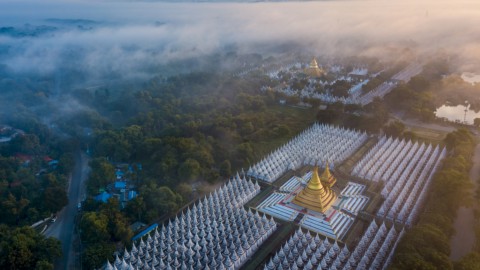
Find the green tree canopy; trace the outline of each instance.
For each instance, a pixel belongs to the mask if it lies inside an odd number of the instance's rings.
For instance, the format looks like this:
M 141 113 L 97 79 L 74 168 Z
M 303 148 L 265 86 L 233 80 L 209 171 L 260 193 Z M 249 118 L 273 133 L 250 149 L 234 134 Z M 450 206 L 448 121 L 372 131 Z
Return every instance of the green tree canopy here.
M 43 193 L 43 207 L 48 211 L 52 213 L 55 213 L 61 210 L 64 206 L 68 204 L 68 199 L 65 188 L 64 187 L 56 186 L 46 187 Z
M 476 127 L 480 127 L 480 118 L 475 118 L 474 120 L 474 124 Z
M 145 204 L 149 206 L 146 210 L 145 217 L 146 221 L 150 222 L 159 218 L 163 215 L 170 215 L 174 213 L 182 206 L 183 201 L 181 195 L 172 191 L 169 187 L 163 186 L 158 186 L 154 183 L 149 183 L 151 184 L 145 186 L 140 189 L 140 196 L 142 196 Z
M 3 269 L 53 269 L 53 261 L 61 256 L 60 242 L 58 240 L 51 238 L 46 238 L 32 228 L 28 227 L 22 227 L 11 229 L 4 225 L 0 225 L 0 268 Z
M 178 174 L 181 179 L 183 179 L 187 180 L 187 181 L 196 179 L 199 175 L 201 168 L 199 162 L 194 159 L 190 158 L 181 164 L 178 170 Z
M 98 188 L 104 188 L 107 184 L 115 182 L 115 169 L 112 164 L 103 158 L 95 158 L 90 161 L 91 172 L 88 179 L 87 186 L 90 192 L 94 193 L 98 192 Z
M 103 213 L 91 212 L 84 212 L 81 218 L 80 227 L 83 242 L 92 243 L 104 242 L 110 239 L 108 229 L 109 221 L 107 216 Z
M 229 160 L 224 160 L 220 165 L 220 170 L 219 168 L 220 174 L 221 176 L 226 178 L 230 176 L 231 176 L 232 173 L 231 168 L 231 164 Z
M 107 260 L 113 261 L 113 254 L 115 250 L 115 246 L 105 243 L 94 243 L 86 248 L 82 257 L 83 261 L 83 266 L 87 269 L 97 269 L 105 264 Z

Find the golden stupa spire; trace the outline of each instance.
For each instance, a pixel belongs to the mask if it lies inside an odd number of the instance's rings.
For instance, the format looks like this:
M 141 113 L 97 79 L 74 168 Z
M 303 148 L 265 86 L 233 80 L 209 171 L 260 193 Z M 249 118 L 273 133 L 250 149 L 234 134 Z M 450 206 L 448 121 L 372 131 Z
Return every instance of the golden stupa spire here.
M 319 67 L 317 62 L 315 58 L 316 57 L 313 57 L 310 63 L 310 67 L 309 65 L 310 68 L 318 69 Z
M 326 73 L 324 71 L 324 70 L 319 67 L 315 57 L 313 57 L 309 65 L 305 70 L 305 73 L 308 75 L 315 77 L 319 77 Z
M 307 183 L 307 188 L 314 190 L 322 190 L 323 188 L 323 186 L 319 177 L 318 172 L 318 168 L 319 167 L 315 166 L 312 173 L 312 176 L 308 184 Z
M 333 186 L 336 182 L 336 178 L 332 175 L 329 169 L 329 164 L 327 160 L 325 171 L 324 169 L 324 171 L 320 177 L 320 179 L 324 186 L 325 185 L 326 185 L 330 187 L 334 187 Z
M 324 185 L 321 180 L 318 174 L 318 168 L 316 165 L 313 170 L 312 176 L 306 187 L 299 193 L 295 197 L 292 201 L 293 203 L 308 209 L 323 213 L 328 210 L 335 200 L 337 196 L 330 187 L 329 185 Z

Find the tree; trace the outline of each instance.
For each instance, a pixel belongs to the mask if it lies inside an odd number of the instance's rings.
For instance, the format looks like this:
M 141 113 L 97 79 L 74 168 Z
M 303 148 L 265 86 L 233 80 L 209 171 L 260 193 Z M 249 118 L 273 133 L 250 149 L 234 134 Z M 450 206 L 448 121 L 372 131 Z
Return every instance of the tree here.
M 457 270 L 480 270 L 480 254 L 476 252 L 472 252 L 463 257 L 460 261 L 454 263 L 454 269 Z
M 474 124 L 476 127 L 480 127 L 480 118 L 475 118 L 474 120 Z
M 4 225 L 0 225 L 0 269 L 53 269 L 53 261 L 61 256 L 60 242 L 58 240 L 51 238 L 46 238 L 31 227 L 22 227 L 11 229 Z
M 175 213 L 181 206 L 183 202 L 181 195 L 172 191 L 169 187 L 163 186 L 158 187 L 155 183 L 150 183 L 149 185 L 145 186 L 140 189 L 140 194 L 144 199 L 145 205 L 149 206 L 147 207 L 145 215 L 145 220 L 149 222 L 157 219 L 163 215 L 169 215 Z
M 106 216 L 108 221 L 107 228 L 109 234 L 110 240 L 116 242 L 120 241 L 123 243 L 127 243 L 132 239 L 133 233 L 128 226 L 129 222 L 122 212 L 120 212 L 120 204 L 117 198 L 112 197 L 106 203 L 101 205 L 100 213 Z
M 332 95 L 338 97 L 348 97 L 349 93 L 348 90 L 350 89 L 351 85 L 350 83 L 345 80 L 337 80 L 332 86 Z
M 191 180 L 195 179 L 198 177 L 201 170 L 200 164 L 197 160 L 189 158 L 179 166 L 178 170 L 178 174 L 180 178 L 188 181 Z
M 463 128 L 461 128 L 456 131 L 449 133 L 444 140 L 446 144 L 449 149 L 455 148 L 455 146 L 459 145 L 460 142 L 465 142 L 463 141 L 469 142 L 473 142 L 474 140 L 472 136 L 469 131 Z
M 249 122 L 244 123 L 241 127 L 241 130 L 240 130 L 242 134 L 247 135 L 253 133 L 255 130 L 253 123 L 249 121 Z
M 286 138 L 290 137 L 291 130 L 290 129 L 287 125 L 281 124 L 279 125 L 277 125 L 273 130 L 273 131 L 277 136 L 282 138 Z
M 130 219 L 136 221 L 134 220 L 142 221 L 144 216 L 144 214 L 146 211 L 146 206 L 142 196 L 138 196 L 133 199 L 129 201 L 125 208 L 125 211 L 127 215 Z
M 84 252 L 82 259 L 82 262 L 86 270 L 87 269 L 97 269 L 106 263 L 106 259 L 107 260 L 113 261 L 113 255 L 112 255 L 115 250 L 115 246 L 111 244 L 105 243 L 96 243 L 87 247 Z
M 57 186 L 53 186 L 55 187 L 48 187 L 44 190 L 43 197 L 43 205 L 45 209 L 49 212 L 54 213 L 60 211 L 64 206 L 68 204 L 68 198 L 66 192 L 64 188 Z
M 13 195 L 12 193 L 8 193 L 7 198 L 2 201 L 1 200 L 0 214 L 2 218 L 2 223 L 10 224 L 12 225 L 17 223 L 17 222 L 23 214 L 30 202 L 26 199 L 22 198 L 18 200 Z
M 29 154 L 40 154 L 41 150 L 41 147 L 39 139 L 36 135 L 32 134 L 25 134 L 20 136 L 16 136 L 10 143 L 12 150 L 12 152 L 19 152 Z
M 191 199 L 192 191 L 193 193 L 192 185 L 185 183 L 181 183 L 176 187 L 176 191 L 181 195 L 184 200 L 184 201 L 188 201 Z
M 419 75 L 412 77 L 408 83 L 408 86 L 414 90 L 418 92 L 420 92 L 428 90 L 430 86 L 430 82 L 424 77 L 420 75 Z
M 93 243 L 102 242 L 109 240 L 110 238 L 108 230 L 108 223 L 109 221 L 107 216 L 102 213 L 90 212 L 86 212 L 81 216 L 80 226 L 82 241 L 93 244 Z
M 301 100 L 298 96 L 294 95 L 292 96 L 288 96 L 286 99 L 288 103 L 289 104 L 293 105 L 297 105 Z
M 238 145 L 236 148 L 238 158 L 244 161 L 248 162 L 252 161 L 253 157 L 253 148 L 251 144 L 252 143 L 246 142 Z
M 316 117 L 319 122 L 329 124 L 335 123 L 338 119 L 340 117 L 341 113 L 329 108 L 328 108 L 324 110 L 319 110 Z
M 102 131 L 97 134 L 95 138 L 95 154 L 98 156 L 106 156 L 116 161 L 122 161 L 127 160 L 130 156 L 132 150 L 132 146 L 121 131 L 117 130 L 109 130 L 107 131 Z M 135 141 L 140 132 L 137 127 L 134 126 L 126 129 L 125 134 Z
M 416 134 L 414 132 L 410 131 L 406 131 L 404 132 L 403 133 L 403 137 L 407 140 L 416 140 L 417 138 Z
M 91 192 L 97 192 L 98 189 L 104 187 L 108 184 L 113 182 L 115 179 L 115 169 L 112 164 L 109 163 L 106 159 L 100 158 L 96 158 L 90 161 L 91 172 L 87 184 L 88 187 Z
M 230 176 L 231 176 L 232 172 L 231 171 L 231 164 L 229 160 L 225 160 L 220 164 L 220 168 L 219 171 L 221 176 L 226 178 Z
M 53 264 L 50 262 L 43 260 L 39 261 L 38 261 L 35 266 L 35 270 L 53 270 L 54 268 Z
M 383 129 L 385 134 L 386 135 L 392 137 L 397 137 L 401 136 L 405 129 L 405 125 L 401 122 L 399 121 L 395 121 L 391 123 Z

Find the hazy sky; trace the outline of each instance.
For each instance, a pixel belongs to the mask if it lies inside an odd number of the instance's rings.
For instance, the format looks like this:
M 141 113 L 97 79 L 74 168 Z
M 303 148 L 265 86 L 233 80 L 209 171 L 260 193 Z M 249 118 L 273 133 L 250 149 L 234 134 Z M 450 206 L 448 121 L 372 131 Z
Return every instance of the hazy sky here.
M 87 68 L 97 69 L 101 72 L 108 70 L 127 72 L 141 68 L 143 64 L 210 53 L 233 44 L 246 51 L 255 52 L 256 44 L 275 44 L 293 41 L 299 41 L 308 45 L 316 55 L 347 55 L 356 54 L 393 57 L 387 47 L 409 45 L 421 52 L 431 52 L 441 49 L 458 53 L 465 70 L 479 73 L 480 51 L 480 1 L 387 0 L 365 1 L 361 0 L 343 1 L 260 3 L 185 3 L 94 1 L 18 1 L 0 1 L 0 26 L 31 24 L 47 24 L 41 21 L 48 18 L 71 19 L 87 19 L 101 22 L 90 31 L 82 31 L 72 27 L 66 30 L 38 37 L 14 38 L 0 35 L 0 45 L 9 45 L 8 54 L 0 57 L 0 63 L 15 71 L 26 71 L 51 72 L 70 50 L 82 52 L 82 58 L 75 61 Z

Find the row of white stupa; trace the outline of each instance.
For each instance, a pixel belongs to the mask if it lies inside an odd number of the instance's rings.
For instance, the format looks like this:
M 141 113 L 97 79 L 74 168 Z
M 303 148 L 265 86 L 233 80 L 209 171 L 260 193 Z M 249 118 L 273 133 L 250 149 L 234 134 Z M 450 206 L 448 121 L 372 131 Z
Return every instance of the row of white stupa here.
M 355 167 L 353 173 L 369 180 L 384 180 L 386 184 L 382 194 L 386 199 L 377 213 L 378 217 L 385 218 L 409 225 L 413 224 L 422 206 L 426 196 L 426 192 L 433 176 L 441 161 L 446 155 L 446 148 L 441 149 L 437 146 L 428 145 L 389 139 L 383 137 Z M 330 263 L 326 263 L 326 260 L 320 260 L 314 256 L 299 256 L 303 259 L 290 255 L 283 247 L 266 265 L 264 269 L 386 269 L 391 261 L 395 248 L 404 232 L 403 228 L 400 232 L 392 225 L 389 230 L 384 223 L 380 226 L 373 220 L 347 261 L 343 258 L 339 261 L 330 259 Z M 279 253 L 287 254 L 287 258 Z M 314 262 L 310 261 L 313 257 Z
M 139 243 L 134 243 L 130 251 L 126 250 L 121 256 L 116 258 L 113 264 L 108 261 L 104 269 L 116 269 L 120 270 L 133 269 L 238 269 L 276 229 L 277 225 L 272 218 L 268 219 L 265 215 L 260 215 L 244 209 L 243 205 L 260 191 L 260 187 L 250 181 L 241 178 L 237 175 L 233 180 L 204 199 L 179 215 L 166 226 L 149 234 L 145 242 L 142 238 Z
M 359 98 L 359 103 L 363 106 L 368 104 L 372 102 L 374 98 L 382 98 L 392 90 L 393 90 L 397 83 L 393 82 L 389 81 L 390 82 L 384 82 L 372 90 L 365 94 Z
M 336 241 L 332 244 L 326 237 L 323 241 L 318 235 L 312 236 L 311 232 L 304 232 L 299 228 L 280 249 L 276 251 L 274 256 L 265 264 L 264 270 L 285 269 L 326 270 L 349 269 L 386 269 L 391 260 L 392 255 L 399 240 L 404 233 L 403 228 L 399 233 L 393 225 L 389 230 L 383 222 L 379 227 L 374 219 L 366 230 L 353 252 L 349 251 L 346 245 L 341 248 Z
M 362 96 L 362 91 L 359 91 L 366 82 L 361 82 L 350 89 L 348 97 L 340 97 L 332 95 L 330 92 L 324 93 L 316 93 L 314 85 L 308 85 L 304 88 L 300 90 L 296 90 L 292 89 L 288 86 L 284 88 L 276 88 L 275 90 L 288 96 L 297 96 L 301 98 L 309 98 L 318 99 L 326 103 L 331 103 L 340 102 L 346 104 L 355 104 L 366 105 L 372 102 L 377 97 L 383 98 L 387 94 L 395 88 L 397 82 L 390 81 L 384 82 L 372 90 Z M 419 74 L 423 68 L 419 63 L 412 63 L 404 69 L 392 76 L 392 80 L 408 82 L 412 77 Z M 353 79 L 349 76 L 344 76 L 330 82 L 322 81 L 317 82 L 323 86 L 328 85 L 333 85 L 338 80 L 345 80 L 350 81 Z M 262 87 L 261 90 L 266 90 L 266 87 Z
M 326 158 L 328 158 L 328 162 L 335 164 L 344 160 L 348 157 L 367 140 L 368 136 L 365 132 L 360 132 L 332 126 L 320 124 L 314 124 L 314 125 L 256 164 L 249 168 L 247 175 L 254 177 L 267 182 L 272 182 L 276 180 L 286 172 L 291 169 L 297 169 L 304 165 L 319 165 L 326 164 Z
M 417 216 L 433 176 L 441 161 L 446 155 L 446 148 L 441 149 L 437 146 L 427 145 L 396 139 L 382 137 L 376 145 L 357 163 L 351 174 L 373 181 L 384 181 L 385 185 L 381 193 L 385 200 L 382 204 L 377 214 L 380 217 L 385 217 L 391 220 L 412 225 Z
M 367 84 L 369 81 L 369 79 L 366 79 L 356 84 L 349 89 L 348 92 L 352 100 L 357 100 L 358 96 L 359 98 L 362 93 L 362 90 L 363 86 Z
M 423 66 L 419 63 L 418 62 L 414 62 L 412 63 L 404 69 L 393 76 L 392 79 L 407 82 L 413 77 L 419 74 L 423 70 Z
M 303 64 L 300 62 L 295 62 L 285 65 L 286 64 L 283 65 L 279 68 L 266 71 L 266 75 L 272 79 L 281 79 L 280 74 L 283 73 L 287 73 L 291 71 L 289 70 L 296 69 L 301 69 Z
M 296 62 L 286 65 L 282 65 L 280 68 L 268 70 L 265 72 L 267 76 L 271 78 L 272 79 L 281 79 L 280 74 L 283 73 L 287 73 L 294 69 L 298 70 L 302 68 L 305 64 L 300 62 Z M 352 69 L 353 70 L 347 74 L 349 75 L 364 76 L 368 75 L 368 68 L 367 68 L 363 66 L 357 66 Z M 337 64 L 333 65 L 328 65 L 329 67 L 329 71 L 333 73 L 338 73 L 345 69 L 344 68 L 344 67 L 340 65 Z
M 177 217 L 165 227 L 149 236 L 145 243 L 143 239 L 111 264 L 107 262 L 106 269 L 238 269 L 272 233 L 276 228 L 276 224 L 272 219 L 244 210 L 243 205 L 260 191 L 260 186 L 241 178 L 237 175 L 232 181 Z M 294 261 L 286 259 L 289 264 L 288 268 L 283 257 L 280 265 L 275 264 L 277 269 L 294 269 L 299 268 L 316 269 L 364 269 L 381 269 L 387 266 L 403 231 L 399 234 L 392 226 L 387 233 L 373 221 L 352 254 L 345 260 L 348 249 L 344 248 L 340 254 L 336 248 L 326 256 L 321 252 L 323 257 L 307 258 L 301 251 L 302 263 L 297 257 Z M 339 133 L 349 133 L 340 129 L 327 126 L 314 125 L 311 129 L 304 132 L 315 139 L 315 135 L 309 134 L 312 129 L 325 129 L 324 136 Z M 433 166 L 432 174 L 445 151 L 443 150 L 434 164 L 429 160 L 424 167 Z M 412 212 L 418 212 L 419 206 L 424 197 L 420 195 L 418 201 L 411 202 L 414 206 Z M 281 253 L 287 254 L 288 250 L 277 253 L 281 257 Z M 431 155 L 439 151 L 437 147 Z M 358 135 L 363 133 L 349 131 Z M 274 257 L 274 263 L 280 261 Z M 422 187 L 422 193 L 425 189 L 426 184 Z M 385 161 L 389 155 L 385 154 Z M 309 252 L 306 248 L 305 253 Z
M 329 90 L 324 93 L 317 92 L 314 84 L 305 86 L 302 90 L 297 90 L 293 89 L 289 86 L 282 88 L 277 87 L 274 90 L 287 96 L 297 96 L 302 99 L 307 98 L 317 99 L 322 101 L 326 103 L 333 103 L 340 102 L 344 104 L 359 104 L 360 100 L 358 99 L 361 94 L 361 88 L 365 83 L 365 81 L 357 84 L 351 87 L 348 91 L 350 95 L 346 97 L 333 95 Z M 315 82 L 323 86 L 328 85 L 332 85 L 337 80 L 330 82 L 325 82 L 321 81 Z M 261 90 L 263 92 L 270 88 L 266 87 L 262 87 Z M 351 81 L 351 78 L 347 78 L 348 81 Z
M 366 105 L 373 101 L 374 98 L 378 97 L 382 98 L 391 91 L 392 91 L 397 84 L 391 81 L 389 82 L 384 82 L 374 89 L 361 97 L 359 100 L 361 105 Z M 418 75 L 423 69 L 422 65 L 418 63 L 414 62 L 399 72 L 392 76 L 392 80 L 407 82 L 414 76 Z

